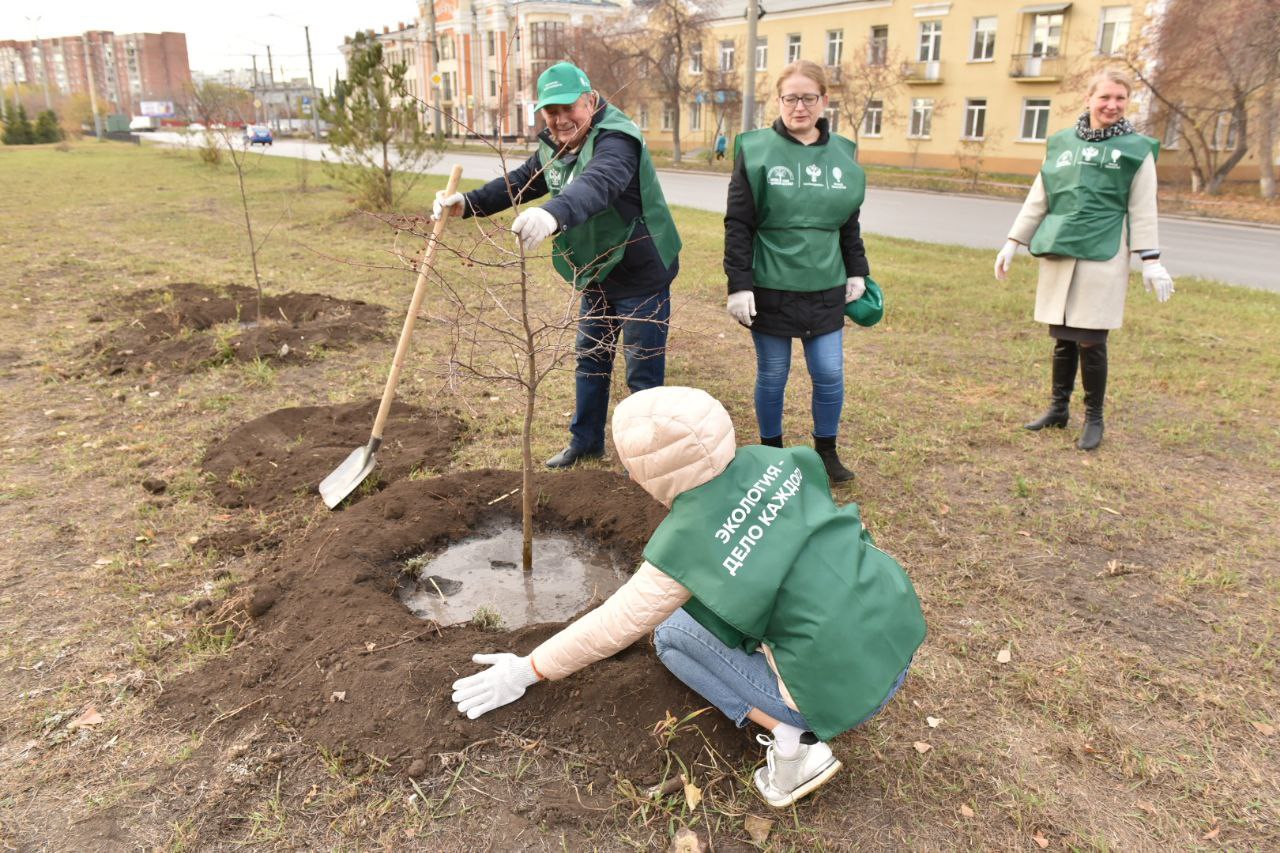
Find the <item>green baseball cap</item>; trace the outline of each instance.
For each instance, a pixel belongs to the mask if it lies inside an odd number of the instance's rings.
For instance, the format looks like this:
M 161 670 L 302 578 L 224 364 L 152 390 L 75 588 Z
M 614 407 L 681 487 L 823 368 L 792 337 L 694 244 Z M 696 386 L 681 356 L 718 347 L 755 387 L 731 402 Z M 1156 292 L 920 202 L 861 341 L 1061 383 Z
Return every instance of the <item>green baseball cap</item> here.
M 550 105 L 561 105 L 574 103 L 581 95 L 591 91 L 591 84 L 585 73 L 575 65 L 569 62 L 560 62 L 549 67 L 538 77 L 538 101 L 535 106 L 536 111 Z

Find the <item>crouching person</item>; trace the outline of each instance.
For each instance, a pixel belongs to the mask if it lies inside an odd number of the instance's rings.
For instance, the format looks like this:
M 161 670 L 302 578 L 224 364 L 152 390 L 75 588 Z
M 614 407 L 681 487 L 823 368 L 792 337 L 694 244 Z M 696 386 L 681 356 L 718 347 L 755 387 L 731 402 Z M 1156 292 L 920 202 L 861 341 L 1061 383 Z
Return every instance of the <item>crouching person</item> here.
M 821 458 L 811 448 L 736 447 L 733 424 L 721 404 L 700 389 L 665 387 L 636 392 L 617 406 L 611 423 L 618 457 L 632 478 L 671 511 L 650 539 L 637 573 L 602 605 L 564 628 L 523 658 L 512 654 L 476 655 L 473 660 L 491 667 L 454 683 L 453 702 L 471 719 L 517 699 L 537 680 L 558 680 L 626 647 L 652 630 L 659 659 L 674 674 L 741 727 L 750 719 L 770 732 L 757 738 L 767 747 L 766 766 L 755 772 L 755 786 L 770 806 L 785 808 L 831 779 L 842 766 L 826 742 L 877 714 L 900 687 L 926 628 L 913 586 L 898 563 L 874 546 L 855 505 L 835 505 Z

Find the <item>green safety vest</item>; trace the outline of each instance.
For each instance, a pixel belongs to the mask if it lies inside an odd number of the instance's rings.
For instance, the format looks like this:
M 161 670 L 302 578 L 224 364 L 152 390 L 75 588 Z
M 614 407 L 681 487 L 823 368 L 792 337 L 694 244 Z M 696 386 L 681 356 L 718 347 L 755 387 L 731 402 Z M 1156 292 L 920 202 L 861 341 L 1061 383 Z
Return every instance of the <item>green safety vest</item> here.
M 539 143 L 539 156 L 547 186 L 552 197 L 558 196 L 587 166 L 593 154 L 597 134 L 603 130 L 621 131 L 640 142 L 639 182 L 643 216 L 630 221 L 625 220 L 612 206 L 596 214 L 585 222 L 559 233 L 553 243 L 553 265 L 563 278 L 580 290 L 595 282 L 603 281 L 620 261 L 638 223 L 644 222 L 664 265 L 669 268 L 681 249 L 682 244 L 669 210 L 641 132 L 632 120 L 612 105 L 606 105 L 604 114 L 587 135 L 574 162 L 569 166 L 556 157 L 557 149 L 543 140 Z
M 1081 140 L 1071 128 L 1052 134 L 1047 143 L 1046 157 L 1039 173 L 1048 201 L 1048 209 L 1029 246 L 1032 256 L 1057 255 L 1095 261 L 1110 260 L 1119 249 L 1133 179 L 1147 156 L 1158 157 L 1158 140 L 1137 133 L 1125 134 L 1097 142 Z
M 917 596 L 905 572 L 893 558 L 876 548 L 855 504 L 838 507 L 832 499 L 825 470 L 818 454 L 806 446 L 784 449 L 750 446 L 741 448 L 725 471 L 709 482 L 679 495 L 646 546 L 644 557 L 693 593 L 684 610 L 728 646 L 752 652 L 762 643 L 770 647 L 779 676 L 814 733 L 825 741 L 852 727 L 877 710 L 925 637 L 924 619 Z
M 769 127 L 738 134 L 735 138 L 735 160 L 741 154 L 755 206 L 756 222 L 752 267 L 756 286 L 791 291 L 818 291 L 845 284 L 847 276 L 839 239 L 839 230 L 860 207 L 865 197 L 865 173 L 855 160 L 856 143 L 832 133 L 826 145 L 802 145 L 787 139 Z

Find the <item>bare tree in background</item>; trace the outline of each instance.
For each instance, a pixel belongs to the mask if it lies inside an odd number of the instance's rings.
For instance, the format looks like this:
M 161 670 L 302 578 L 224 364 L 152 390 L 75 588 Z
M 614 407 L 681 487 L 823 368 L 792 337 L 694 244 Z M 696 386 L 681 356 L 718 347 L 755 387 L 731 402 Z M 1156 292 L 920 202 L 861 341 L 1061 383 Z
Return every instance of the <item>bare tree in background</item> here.
M 897 125 L 901 121 L 902 115 L 897 96 L 903 91 L 908 76 L 905 64 L 897 52 L 880 43 L 869 40 L 840 66 L 839 83 L 832 87 L 839 98 L 841 115 L 846 118 L 848 130 L 844 133 L 856 142 L 864 131 L 869 113 L 878 109 L 881 130 Z
M 646 0 L 635 5 L 644 16 L 639 37 L 634 43 L 633 54 L 644 57 L 653 93 L 662 103 L 671 105 L 673 112 L 671 129 L 673 144 L 672 161 L 677 164 L 682 161 L 681 138 L 682 109 L 693 101 L 694 96 L 703 86 L 701 71 L 690 70 L 690 61 L 696 51 L 695 46 L 701 46 L 701 62 L 703 70 L 718 61 L 715 54 L 706 50 L 709 45 L 710 23 L 718 5 L 715 1 L 695 5 L 685 0 Z

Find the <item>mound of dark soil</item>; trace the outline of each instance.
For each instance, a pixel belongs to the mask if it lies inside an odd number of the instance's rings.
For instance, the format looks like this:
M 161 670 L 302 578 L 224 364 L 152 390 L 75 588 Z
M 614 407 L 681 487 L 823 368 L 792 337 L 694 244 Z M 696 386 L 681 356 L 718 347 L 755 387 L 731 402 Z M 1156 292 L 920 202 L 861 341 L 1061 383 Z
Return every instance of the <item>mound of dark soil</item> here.
M 237 285 L 218 288 L 196 283 L 184 283 L 135 293 L 109 308 L 125 316 L 125 322 L 93 343 L 89 355 L 105 373 L 165 371 L 189 372 L 204 366 L 258 359 L 287 362 L 304 358 L 319 348 L 346 349 L 359 342 L 384 339 L 385 308 L 358 301 L 341 300 L 322 294 L 289 293 L 264 297 L 260 323 L 255 289 Z
M 275 508 L 300 496 L 317 493 L 317 485 L 355 449 L 366 445 L 379 404 L 378 400 L 343 405 L 288 408 L 276 411 L 244 424 L 209 449 L 201 463 L 216 502 L 227 507 Z M 453 446 L 464 428 L 462 422 L 452 415 L 425 411 L 397 401 L 392 406 L 384 431 L 384 441 L 377 455 L 377 466 L 365 481 L 373 485 L 403 478 L 415 468 L 439 469 L 449 462 Z
M 428 481 L 398 481 L 380 493 L 331 516 L 298 541 L 278 551 L 253 588 L 239 591 L 252 626 L 242 647 L 169 685 L 159 701 L 162 713 L 185 730 L 202 728 L 218 715 L 254 702 L 250 720 L 269 715 L 332 750 L 369 753 L 387 759 L 399 772 L 434 753 L 454 751 L 505 729 L 594 757 L 608 773 L 616 770 L 642 784 L 658 780 L 662 756 L 650 731 L 669 711 L 679 717 L 706 704 L 668 673 L 645 642 L 559 682 L 535 684 L 521 700 L 471 722 L 457 714 L 450 700 L 452 681 L 479 668 L 469 660 L 475 652 L 508 651 L 525 654 L 561 626 L 541 624 L 506 633 L 461 626 L 439 628 L 414 618 L 393 596 L 401 559 L 463 539 L 499 514 L 518 514 L 518 495 L 491 503 L 520 485 L 519 472 L 488 470 L 456 474 Z M 632 565 L 666 511 L 630 481 L 606 470 L 538 474 L 536 481 L 539 527 L 581 532 Z M 714 712 L 696 719 L 704 738 L 725 757 L 740 761 L 751 747 L 747 736 Z M 704 742 L 692 731 L 672 745 L 692 760 Z M 228 736 L 245 724 L 241 717 L 219 720 L 219 730 Z M 533 571 L 555 572 L 558 567 L 546 564 Z

